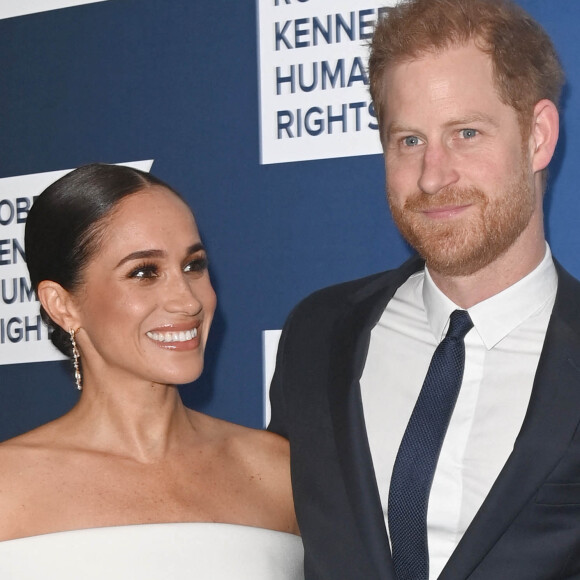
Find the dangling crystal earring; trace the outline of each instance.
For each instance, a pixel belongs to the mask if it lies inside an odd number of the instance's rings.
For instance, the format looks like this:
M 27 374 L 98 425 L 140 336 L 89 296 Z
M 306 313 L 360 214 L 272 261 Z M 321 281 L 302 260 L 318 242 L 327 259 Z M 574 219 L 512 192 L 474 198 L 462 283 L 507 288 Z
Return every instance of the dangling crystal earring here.
M 82 389 L 82 380 L 79 366 L 79 362 L 80 356 L 75 339 L 75 330 L 71 328 L 69 331 L 72 348 L 73 358 L 74 374 L 76 386 L 79 391 L 83 390 Z

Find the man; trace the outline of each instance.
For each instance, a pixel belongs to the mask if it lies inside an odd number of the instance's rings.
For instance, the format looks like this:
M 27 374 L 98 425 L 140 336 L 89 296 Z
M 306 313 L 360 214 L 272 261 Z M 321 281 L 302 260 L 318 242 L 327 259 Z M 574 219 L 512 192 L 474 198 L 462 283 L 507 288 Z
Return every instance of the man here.
M 542 202 L 548 166 L 558 139 L 558 101 L 564 77 L 551 42 L 540 26 L 509 0 L 405 0 L 379 22 L 371 45 L 370 82 L 384 150 L 388 201 L 397 227 L 419 254 L 398 269 L 322 290 L 307 298 L 291 313 L 282 335 L 272 390 L 272 429 L 290 439 L 295 503 L 304 543 L 306 579 L 506 579 L 519 580 L 580 577 L 580 400 L 580 284 L 554 262 L 544 237 Z M 439 400 L 426 410 L 424 402 L 444 384 L 458 382 L 444 412 Z M 458 337 L 450 329 L 460 317 L 467 324 Z M 455 355 L 441 355 L 451 343 Z M 431 429 L 442 432 L 438 442 Z

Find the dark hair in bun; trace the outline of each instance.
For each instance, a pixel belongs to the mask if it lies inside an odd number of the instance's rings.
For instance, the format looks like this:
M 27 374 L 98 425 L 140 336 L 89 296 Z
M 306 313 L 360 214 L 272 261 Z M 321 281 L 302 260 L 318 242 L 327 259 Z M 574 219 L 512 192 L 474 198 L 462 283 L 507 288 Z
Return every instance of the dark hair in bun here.
M 100 164 L 90 164 L 78 168 L 59 179 L 42 192 L 35 201 L 28 215 L 25 230 L 25 253 L 32 286 L 36 293 L 40 281 L 49 280 L 56 282 L 69 291 L 74 291 L 81 282 L 83 270 L 99 247 L 106 220 L 118 202 L 127 196 L 152 186 L 162 186 L 179 195 L 164 182 L 150 174 L 127 166 Z M 52 320 L 41 305 L 40 312 L 43 320 L 48 326 L 52 342 L 65 355 L 73 357 L 69 334 Z

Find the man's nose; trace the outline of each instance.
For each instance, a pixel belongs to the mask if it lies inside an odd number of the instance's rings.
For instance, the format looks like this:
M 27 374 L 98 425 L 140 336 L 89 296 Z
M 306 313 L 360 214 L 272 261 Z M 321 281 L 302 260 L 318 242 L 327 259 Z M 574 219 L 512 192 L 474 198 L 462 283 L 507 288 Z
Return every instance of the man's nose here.
M 421 173 L 418 182 L 418 186 L 423 193 L 432 194 L 436 194 L 442 189 L 457 182 L 459 176 L 455 162 L 453 152 L 443 144 L 435 143 L 428 143 L 425 148 L 422 162 Z

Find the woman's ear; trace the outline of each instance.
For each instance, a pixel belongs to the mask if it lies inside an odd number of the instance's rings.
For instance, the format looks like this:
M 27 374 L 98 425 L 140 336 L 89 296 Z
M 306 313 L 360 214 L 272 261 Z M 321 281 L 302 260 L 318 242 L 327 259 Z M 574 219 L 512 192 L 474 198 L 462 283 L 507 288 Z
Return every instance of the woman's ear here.
M 72 294 L 56 282 L 48 280 L 44 280 L 39 283 L 37 291 L 38 298 L 44 309 L 53 321 L 62 328 L 67 331 L 71 328 L 75 329 L 80 326 L 80 322 L 77 309 Z

